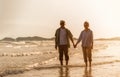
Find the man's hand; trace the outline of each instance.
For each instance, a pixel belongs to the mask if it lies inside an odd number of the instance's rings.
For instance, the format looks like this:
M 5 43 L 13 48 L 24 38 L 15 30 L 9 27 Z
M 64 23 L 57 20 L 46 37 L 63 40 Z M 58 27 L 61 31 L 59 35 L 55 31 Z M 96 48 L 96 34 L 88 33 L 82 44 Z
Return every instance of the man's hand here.
M 55 49 L 57 50 L 57 45 L 55 45 Z
M 78 45 L 74 45 L 74 48 L 78 47 L 76 46 Z
M 93 49 L 93 46 L 91 46 L 91 49 Z
M 77 46 L 77 44 L 75 44 L 74 47 L 75 49 Z

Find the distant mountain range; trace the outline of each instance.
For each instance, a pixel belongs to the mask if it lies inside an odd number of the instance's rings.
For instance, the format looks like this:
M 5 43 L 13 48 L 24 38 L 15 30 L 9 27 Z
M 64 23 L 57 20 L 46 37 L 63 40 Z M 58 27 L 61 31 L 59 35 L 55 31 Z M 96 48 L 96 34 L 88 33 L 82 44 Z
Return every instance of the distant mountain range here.
M 110 41 L 115 40 L 120 40 L 120 37 L 114 37 L 112 38 L 104 38 L 94 39 L 97 40 L 104 40 L 102 41 L 107 40 L 109 41 L 112 40 Z
M 54 40 L 54 37 L 50 38 L 47 38 L 36 36 L 32 37 L 20 37 L 13 39 L 15 38 L 7 37 L 4 38 L 0 41 L 36 41 L 49 40 Z
M 34 37 L 20 37 L 16 38 L 6 37 L 1 40 L 0 41 L 37 41 L 50 40 L 54 40 L 55 38 L 54 37 L 50 38 L 46 38 L 37 36 L 32 36 Z M 94 40 L 99 40 L 101 41 L 104 40 L 102 41 L 107 40 L 120 40 L 120 37 L 114 37 L 112 38 L 102 38 L 96 39 Z M 75 37 L 74 40 L 77 40 Z

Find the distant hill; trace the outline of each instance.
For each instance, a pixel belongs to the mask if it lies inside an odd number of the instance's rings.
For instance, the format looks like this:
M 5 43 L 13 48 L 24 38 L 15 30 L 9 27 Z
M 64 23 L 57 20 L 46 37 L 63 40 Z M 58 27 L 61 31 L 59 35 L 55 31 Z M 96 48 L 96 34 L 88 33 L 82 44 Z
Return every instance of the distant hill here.
M 37 41 L 50 40 L 54 40 L 54 36 L 53 38 L 47 38 L 35 36 L 33 37 L 19 37 L 15 39 L 10 37 L 6 37 L 1 40 L 2 41 Z
M 46 38 L 37 36 L 32 36 L 34 37 L 21 37 L 15 38 L 15 39 L 10 37 L 6 37 L 1 40 L 0 41 L 37 41 L 50 40 L 54 40 L 55 38 L 54 37 L 50 38 Z M 99 38 L 94 40 L 98 40 L 103 41 L 105 40 L 108 41 L 112 40 L 110 41 L 115 40 L 120 40 L 120 37 L 115 37 L 111 38 Z M 72 38 L 75 40 L 77 40 L 77 38 Z
M 94 39 L 97 40 L 104 40 L 102 41 L 107 40 L 112 40 L 110 41 L 115 40 L 120 40 L 120 37 L 115 37 L 111 38 L 104 38 Z
M 54 37 L 50 38 L 46 38 L 37 36 L 32 36 L 34 37 L 19 37 L 15 38 L 15 39 L 10 37 L 6 37 L 1 40 L 0 41 L 37 41 L 50 40 L 54 40 L 56 38 Z M 72 38 L 75 40 L 77 40 L 77 38 Z
M 35 36 L 33 37 L 20 37 L 16 38 L 16 41 L 38 41 L 45 40 L 49 40 L 49 39 L 41 37 Z
M 14 38 L 6 37 L 1 40 L 2 41 L 15 41 L 15 39 Z

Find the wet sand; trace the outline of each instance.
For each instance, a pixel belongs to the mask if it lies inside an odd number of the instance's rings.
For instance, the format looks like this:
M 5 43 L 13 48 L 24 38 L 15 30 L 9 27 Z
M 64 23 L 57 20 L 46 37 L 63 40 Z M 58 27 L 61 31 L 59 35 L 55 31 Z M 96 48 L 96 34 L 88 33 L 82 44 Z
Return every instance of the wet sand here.
M 35 67 L 33 70 L 24 72 L 25 73 L 20 74 L 5 76 L 6 77 L 120 77 L 120 63 L 119 61 L 111 60 L 106 62 L 106 60 L 103 60 L 103 63 L 102 61 L 97 63 L 94 61 L 92 65 L 92 67 L 85 67 L 84 62 L 83 63 L 82 58 L 81 60 L 79 55 L 81 54 L 76 54 L 72 56 L 71 57 L 70 62 L 68 66 L 60 66 L 58 60 L 55 60 L 55 61 L 51 63 L 51 62 L 46 65 L 40 66 L 39 67 Z
M 120 77 L 120 72 L 119 74 L 120 70 L 120 66 L 119 68 L 120 63 L 118 62 L 114 62 L 116 63 L 111 63 L 100 65 L 95 65 L 90 68 L 91 67 L 85 68 L 87 67 L 83 67 L 79 65 L 64 66 L 62 67 L 54 65 L 56 66 L 49 66 L 49 67 L 47 66 L 42 68 L 41 66 L 41 68 L 26 72 L 22 73 L 24 74 L 10 75 L 5 77 Z

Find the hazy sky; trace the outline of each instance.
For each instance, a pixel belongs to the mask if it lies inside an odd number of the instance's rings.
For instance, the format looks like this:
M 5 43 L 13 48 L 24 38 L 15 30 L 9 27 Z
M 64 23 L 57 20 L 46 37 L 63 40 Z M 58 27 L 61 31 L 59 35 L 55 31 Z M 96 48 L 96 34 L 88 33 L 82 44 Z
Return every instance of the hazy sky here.
M 62 19 L 66 21 L 66 27 L 70 29 L 74 36 L 74 37 L 78 37 L 81 31 L 82 29 L 83 31 L 83 25 L 84 21 L 88 21 L 90 24 L 90 28 L 93 30 L 94 34 L 94 38 L 107 37 L 109 37 L 120 36 L 120 1 L 118 0 L 0 0 L 0 38 L 9 37 L 15 37 L 13 38 L 20 36 L 34 36 L 53 37 L 55 32 L 55 31 L 59 26 L 59 21 Z

